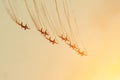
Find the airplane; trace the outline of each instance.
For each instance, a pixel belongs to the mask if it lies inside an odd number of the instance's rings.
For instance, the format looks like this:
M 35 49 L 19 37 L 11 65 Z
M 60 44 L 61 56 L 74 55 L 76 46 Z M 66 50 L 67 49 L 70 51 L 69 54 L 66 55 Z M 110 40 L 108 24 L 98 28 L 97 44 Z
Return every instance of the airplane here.
M 41 32 L 41 34 L 43 34 L 45 36 L 49 35 L 47 32 L 47 30 L 43 31 L 43 28 L 37 30 L 40 32 Z
M 44 34 L 45 36 L 49 35 L 47 32 L 47 30 L 45 30 Z
M 53 45 L 58 43 L 56 41 L 55 39 L 53 40 L 52 41 L 51 37 L 45 39 L 49 40 Z
M 24 30 L 29 29 L 30 29 L 27 25 L 27 23 L 24 27 L 23 25 Z
M 37 30 L 42 34 L 44 34 L 43 28 L 39 29 Z
M 53 40 L 51 40 L 51 41 L 53 45 L 58 43 L 56 41 L 55 39 Z
M 73 46 L 71 43 L 72 42 L 68 43 L 69 46 L 74 49 L 76 48 L 76 47 L 75 43 Z
M 69 41 L 70 40 L 66 37 L 62 39 L 65 41 Z
M 24 30 L 29 29 L 31 29 L 26 25 L 28 24 L 24 25 L 23 25 L 22 21 L 20 25 L 23 29 L 24 27 Z
M 76 51 L 82 56 L 85 56 L 83 55 L 87 56 L 86 53 L 85 55 L 83 50 L 81 53 L 80 49 Z
M 67 41 L 69 41 L 67 37 L 65 37 L 62 35 L 60 36 L 59 36 L 62 40 Z

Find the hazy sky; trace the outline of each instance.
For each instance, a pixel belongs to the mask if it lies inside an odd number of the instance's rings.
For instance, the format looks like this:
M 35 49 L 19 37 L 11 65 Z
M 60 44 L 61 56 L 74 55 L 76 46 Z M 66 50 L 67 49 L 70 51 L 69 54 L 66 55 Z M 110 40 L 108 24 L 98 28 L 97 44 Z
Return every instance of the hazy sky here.
M 75 10 L 75 13 L 80 30 L 80 36 L 82 39 L 86 47 L 88 52 L 88 56 L 82 57 L 78 55 L 71 49 L 63 43 L 62 42 L 59 44 L 54 46 L 50 44 L 49 43 L 49 42 L 42 37 L 41 34 L 34 29 L 30 30 L 26 30 L 26 31 L 22 29 L 16 24 L 12 21 L 5 11 L 1 0 L 0 3 L 0 28 L 1 26 L 0 33 L 0 80 L 120 80 L 120 26 L 120 1 L 118 0 L 71 0 L 73 9 Z

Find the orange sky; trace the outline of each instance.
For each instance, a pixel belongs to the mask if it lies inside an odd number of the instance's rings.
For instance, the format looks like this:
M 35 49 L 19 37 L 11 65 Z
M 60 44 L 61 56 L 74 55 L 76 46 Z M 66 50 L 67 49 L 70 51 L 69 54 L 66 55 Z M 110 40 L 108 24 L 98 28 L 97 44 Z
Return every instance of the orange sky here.
M 25 31 L 21 29 L 18 25 L 14 23 L 6 13 L 2 5 L 1 4 L 2 0 L 0 2 L 0 27 L 1 25 L 0 34 L 0 80 L 120 80 L 120 36 L 119 38 L 120 30 L 120 7 L 119 5 L 120 1 L 118 0 L 71 0 L 73 3 L 72 7 L 75 9 L 75 15 L 77 16 L 77 20 L 80 30 L 80 36 L 82 39 L 86 47 L 88 52 L 88 56 L 82 57 L 78 55 L 72 50 L 62 42 L 59 44 L 54 46 L 50 44 L 49 43 L 49 42 L 42 37 L 40 33 L 33 29 L 34 30 L 29 30 Z

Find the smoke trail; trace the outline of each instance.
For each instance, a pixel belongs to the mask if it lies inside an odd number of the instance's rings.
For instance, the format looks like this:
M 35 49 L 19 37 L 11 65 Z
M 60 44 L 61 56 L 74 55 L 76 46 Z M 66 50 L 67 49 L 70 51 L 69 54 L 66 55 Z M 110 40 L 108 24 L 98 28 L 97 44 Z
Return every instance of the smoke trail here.
M 15 14 L 13 7 L 13 8 L 11 3 L 10 0 L 8 0 L 8 5 L 9 5 L 9 8 L 8 7 L 5 7 L 8 14 L 9 14 L 12 20 L 13 20 L 15 23 L 17 23 L 18 25 L 21 25 L 16 15 Z M 9 8 L 11 8 L 9 9 Z
M 62 34 L 67 34 L 67 32 L 62 23 L 59 10 L 57 0 L 53 0 L 55 1 L 55 7 L 58 19 L 62 32 Z
M 38 19 L 40 26 L 40 27 L 44 26 L 42 24 L 42 20 L 40 18 L 40 14 L 38 13 L 40 13 L 37 5 L 36 0 L 33 0 L 34 6 L 34 8 L 36 12 Z
M 39 29 L 36 19 L 35 21 L 35 17 L 33 17 L 33 15 L 30 10 L 29 8 L 26 0 L 23 1 L 25 1 L 25 5 L 30 16 L 34 24 L 38 31 Z
M 65 2 L 63 0 L 63 7 L 65 15 L 67 20 L 68 26 L 70 30 L 70 38 L 74 40 L 72 41 L 75 42 L 75 40 L 73 39 L 75 39 L 72 29 L 70 21 L 70 17 L 69 19 L 70 16 L 68 6 L 66 1 L 66 8 L 65 6 Z
M 49 26 L 45 26 L 49 28 L 49 29 L 52 33 L 52 35 L 55 35 L 56 34 L 52 26 L 54 25 L 51 25 L 50 20 L 47 9 L 45 6 L 45 4 L 44 6 L 41 0 L 41 6 L 43 11 L 43 15 L 44 15 L 47 21 Z
M 47 8 L 45 2 L 44 4 L 44 8 L 46 12 L 48 19 L 51 24 L 50 28 L 51 26 L 51 30 L 54 30 L 52 31 L 56 34 L 54 35 L 58 34 L 58 32 L 55 26 L 55 22 L 54 24 L 50 16 Z

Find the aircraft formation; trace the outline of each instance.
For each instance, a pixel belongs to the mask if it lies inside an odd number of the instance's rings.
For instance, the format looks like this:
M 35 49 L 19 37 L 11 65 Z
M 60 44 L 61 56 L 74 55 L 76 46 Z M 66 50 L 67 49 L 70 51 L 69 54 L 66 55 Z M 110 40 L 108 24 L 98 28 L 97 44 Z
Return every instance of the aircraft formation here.
M 76 38 L 79 33 L 78 28 L 74 26 L 75 22 L 72 16 L 73 16 L 71 7 L 70 3 L 71 4 L 69 0 L 51 0 L 52 1 L 51 4 L 48 5 L 46 2 L 50 0 L 33 0 L 32 1 L 33 3 L 31 7 L 28 0 L 23 0 L 25 4 L 25 7 L 35 27 L 37 31 L 41 33 L 41 35 L 53 45 L 59 43 L 59 40 L 63 41 L 67 45 L 72 49 L 78 53 L 78 54 L 82 56 L 86 56 L 87 55 L 85 50 L 81 50 L 81 48 L 79 46 L 78 39 Z M 7 0 L 7 5 L 6 10 L 8 14 L 14 22 L 20 26 L 25 30 L 30 30 L 31 28 L 26 24 L 21 21 L 20 20 L 16 14 L 17 14 L 14 8 L 15 8 L 14 4 L 13 6 L 14 0 Z M 49 6 L 50 6 L 52 7 L 50 8 Z M 34 11 L 32 10 L 33 8 L 34 10 Z M 76 30 L 73 30 L 74 29 Z

